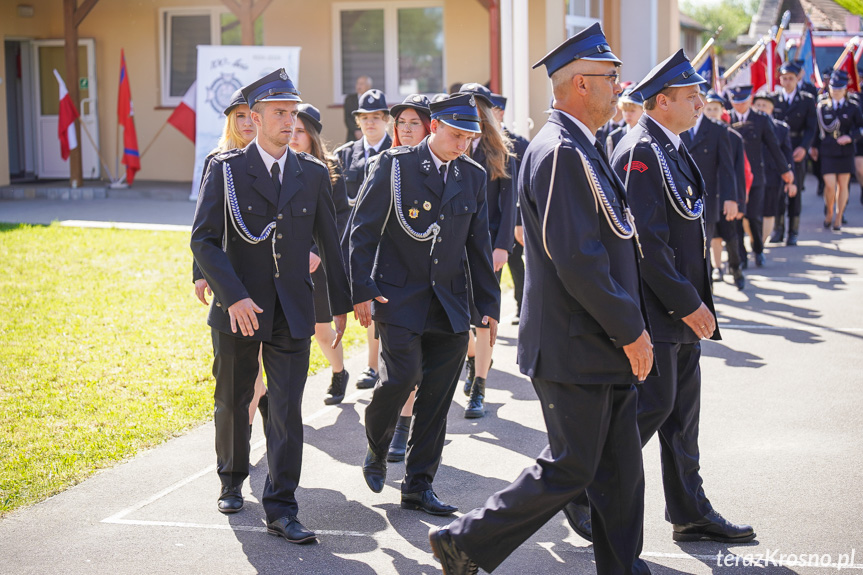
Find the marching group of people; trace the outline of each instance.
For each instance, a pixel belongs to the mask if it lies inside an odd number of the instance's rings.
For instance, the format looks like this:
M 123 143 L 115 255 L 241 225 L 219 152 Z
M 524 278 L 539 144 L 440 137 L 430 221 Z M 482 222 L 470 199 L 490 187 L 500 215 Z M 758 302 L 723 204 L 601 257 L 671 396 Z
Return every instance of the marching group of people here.
M 361 471 L 370 490 L 382 492 L 389 462 L 405 460 L 400 507 L 445 517 L 458 509 L 437 497 L 433 484 L 444 446 L 447 413 L 465 368 L 466 418 L 481 418 L 500 314 L 502 269 L 508 261 L 516 287 L 519 369 L 533 381 L 550 440 L 535 464 L 479 508 L 429 533 L 430 547 L 447 575 L 491 571 L 561 509 L 576 533 L 593 542 L 598 574 L 649 573 L 641 558 L 644 486 L 641 447 L 659 434 L 667 515 L 675 541 L 749 542 L 756 536 L 752 527 L 723 519 L 706 497 L 699 472 L 700 340 L 720 339 L 710 281 L 720 276 L 723 239 L 730 272 L 740 290 L 748 257 L 743 239 L 748 233 L 755 265 L 764 266 L 763 243 L 783 240 L 788 212 L 787 245 L 796 245 L 806 156 L 818 156 L 825 185 L 825 226 L 840 229 L 857 142 L 863 135 L 863 116 L 843 89 L 841 72 L 834 72 L 828 98 L 818 103 L 799 83 L 800 67 L 791 62 L 782 65 L 780 92 L 755 94 L 741 85 L 722 95 L 704 91 L 705 82 L 680 50 L 624 91 L 616 58 L 597 23 L 568 39 L 534 66 L 546 68 L 555 95 L 547 122 L 530 143 L 502 125 L 506 99 L 475 82 L 431 98 L 415 93 L 393 107 L 365 76 L 345 104 L 357 127 L 348 126 L 349 142 L 329 153 L 319 110 L 306 102 L 284 70 L 278 70 L 239 90 L 227 108 L 223 139 L 207 161 L 191 235 L 196 296 L 208 305 L 214 355 L 217 472 L 222 483 L 217 510 L 234 514 L 243 508 L 242 485 L 249 472 L 249 439 L 256 408 L 265 422 L 268 470 L 262 498 L 269 533 L 299 544 L 317 539 L 299 520 L 297 499 L 303 444 L 301 405 L 313 335 L 333 368 L 325 404 L 343 402 L 349 381 L 340 342 L 350 310 L 367 332 L 369 362 L 355 386 L 374 389 L 365 413 L 367 448 Z

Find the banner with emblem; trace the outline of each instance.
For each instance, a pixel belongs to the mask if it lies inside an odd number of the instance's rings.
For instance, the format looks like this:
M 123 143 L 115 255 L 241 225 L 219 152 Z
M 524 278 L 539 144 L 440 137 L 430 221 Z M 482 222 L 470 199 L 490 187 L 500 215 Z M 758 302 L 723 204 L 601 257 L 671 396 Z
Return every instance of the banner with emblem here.
M 303 91 L 299 78 L 300 47 L 258 46 L 198 46 L 197 59 L 196 127 L 195 160 L 190 200 L 197 200 L 206 157 L 216 146 L 223 130 L 225 119 L 223 111 L 230 102 L 232 94 L 238 89 L 278 69 L 283 67 L 299 90 Z

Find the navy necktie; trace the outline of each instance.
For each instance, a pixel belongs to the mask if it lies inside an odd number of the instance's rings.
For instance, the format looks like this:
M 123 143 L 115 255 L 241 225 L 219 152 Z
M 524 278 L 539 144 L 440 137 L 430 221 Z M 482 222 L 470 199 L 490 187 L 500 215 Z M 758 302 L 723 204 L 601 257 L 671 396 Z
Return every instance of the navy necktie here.
M 272 166 L 270 171 L 272 179 L 277 195 L 280 193 L 281 185 L 280 176 L 280 170 L 278 162 L 274 162 Z
M 448 164 L 442 164 L 439 169 L 439 172 L 441 176 L 443 182 L 446 183 L 446 177 L 448 166 Z

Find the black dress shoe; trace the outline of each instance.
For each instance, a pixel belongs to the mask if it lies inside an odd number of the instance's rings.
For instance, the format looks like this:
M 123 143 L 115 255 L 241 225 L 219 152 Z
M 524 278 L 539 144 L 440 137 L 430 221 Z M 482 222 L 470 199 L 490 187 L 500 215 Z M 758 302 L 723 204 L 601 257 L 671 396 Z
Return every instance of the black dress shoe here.
M 359 389 L 369 389 L 374 387 L 379 379 L 379 375 L 372 367 L 367 367 L 361 374 L 356 383 L 356 387 Z
M 376 493 L 380 493 L 383 489 L 385 483 L 387 466 L 385 457 L 378 457 L 369 446 L 362 469 L 366 483 L 371 490 Z
M 763 253 L 758 253 L 755 255 L 755 259 L 756 267 L 763 267 L 766 262 L 766 258 Z
M 344 400 L 349 374 L 345 368 L 340 372 L 332 374 L 331 384 L 327 391 L 327 397 L 325 397 L 324 402 L 327 405 L 332 405 L 339 404 Z
M 267 532 L 271 535 L 284 537 L 288 542 L 298 544 L 304 544 L 316 541 L 316 534 L 303 526 L 295 516 L 288 515 L 267 524 Z
M 464 417 L 470 419 L 481 418 L 485 416 L 484 403 L 484 398 L 486 379 L 478 376 L 474 378 L 469 395 L 469 401 L 464 413 Z
M 440 528 L 436 526 L 431 526 L 429 533 L 429 541 L 434 557 L 440 562 L 444 575 L 476 575 L 479 569 L 478 565 L 472 561 L 468 555 L 458 547 L 453 540 L 447 527 Z
M 684 524 L 673 524 L 673 541 L 693 541 L 710 540 L 725 543 L 745 543 L 753 540 L 756 535 L 751 526 L 734 524 L 725 519 L 717 511 L 710 511 L 706 516 L 695 522 Z
M 432 515 L 440 516 L 449 515 L 457 511 L 457 507 L 445 503 L 439 500 L 433 490 L 429 489 L 422 492 L 414 493 L 402 494 L 401 499 L 401 508 L 412 510 L 420 510 Z
M 238 512 L 242 509 L 244 502 L 241 490 L 241 485 L 235 486 L 223 486 L 218 499 L 218 510 L 225 514 L 230 514 Z
M 590 511 L 589 505 L 584 505 L 574 502 L 570 502 L 565 506 L 563 510 L 570 526 L 576 533 L 587 541 L 592 542 L 592 529 Z
M 390 444 L 386 458 L 388 462 L 399 462 L 405 460 L 406 450 L 406 446 L 409 434 L 412 416 L 400 416 L 396 424 L 394 434 Z

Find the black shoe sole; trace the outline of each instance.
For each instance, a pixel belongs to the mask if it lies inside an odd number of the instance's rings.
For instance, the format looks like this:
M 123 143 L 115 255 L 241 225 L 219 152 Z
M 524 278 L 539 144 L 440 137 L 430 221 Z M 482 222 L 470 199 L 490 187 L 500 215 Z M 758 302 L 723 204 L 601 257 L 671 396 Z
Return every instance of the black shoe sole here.
M 381 485 L 380 489 L 375 489 L 377 488 L 373 487 L 369 480 L 366 476 L 365 472 L 362 474 L 364 475 L 364 479 L 369 489 L 375 493 L 380 493 L 382 492 L 385 485 L 385 478 Z
M 475 419 L 482 418 L 486 415 L 484 410 L 479 411 L 469 410 L 464 411 L 464 419 Z
M 405 456 L 404 454 L 398 455 L 389 455 L 388 453 L 387 458 L 386 457 L 387 462 L 401 462 L 405 460 Z
M 338 396 L 326 397 L 323 402 L 327 405 L 335 405 L 339 404 L 343 401 L 345 396 L 341 395 L 342 396 Z
M 590 532 L 584 530 L 576 526 L 575 522 L 571 519 L 564 508 L 564 515 L 566 516 L 568 524 L 572 528 L 575 533 L 587 541 L 593 543 L 592 535 L 592 531 Z
M 436 511 L 430 510 L 422 506 L 421 504 L 409 501 L 401 501 L 401 509 L 421 511 L 431 515 L 438 516 L 446 516 L 454 514 L 458 509 L 451 511 Z
M 369 389 L 374 388 L 377 382 L 377 380 L 371 383 L 367 382 L 357 382 L 356 384 L 356 388 L 359 389 Z
M 673 541 L 682 542 L 713 541 L 723 543 L 728 543 L 733 544 L 750 542 L 755 539 L 756 535 L 754 532 L 748 536 L 738 537 L 725 537 L 717 535 L 702 533 L 684 533 L 672 532 Z
M 270 535 L 281 537 L 290 543 L 297 544 L 305 544 L 317 541 L 317 537 L 314 534 L 308 537 L 301 539 L 296 540 L 288 538 L 286 535 L 276 530 L 271 529 L 268 527 L 266 532 Z
M 237 513 L 242 510 L 243 506 L 242 505 L 238 508 L 234 509 L 226 509 L 218 508 L 218 511 L 226 515 L 231 514 Z

